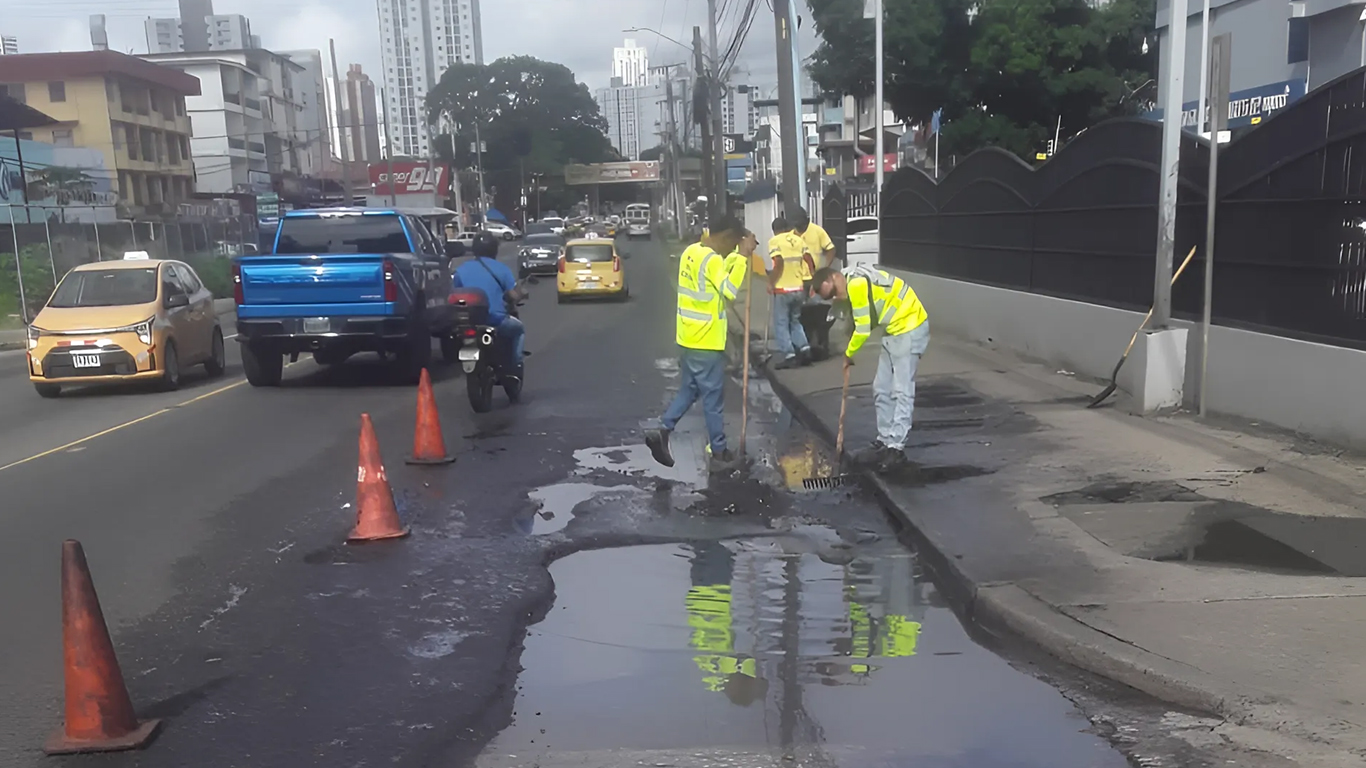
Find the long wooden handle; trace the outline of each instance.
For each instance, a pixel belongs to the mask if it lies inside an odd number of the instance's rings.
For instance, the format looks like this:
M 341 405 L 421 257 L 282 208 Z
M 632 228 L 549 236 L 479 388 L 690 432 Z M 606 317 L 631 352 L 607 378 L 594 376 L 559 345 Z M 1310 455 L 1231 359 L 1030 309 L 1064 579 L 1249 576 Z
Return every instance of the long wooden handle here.
M 745 454 L 747 427 L 748 385 L 750 366 L 750 334 L 753 279 L 746 288 L 744 328 L 743 338 L 744 342 L 742 354 L 743 363 L 742 382 L 742 420 L 739 445 L 741 454 Z
M 845 431 L 845 422 L 850 371 L 850 366 L 844 364 L 843 371 L 843 378 L 841 392 L 841 400 L 837 431 L 836 450 L 836 461 L 841 463 L 843 455 Z
M 1171 285 L 1174 286 L 1179 278 L 1185 270 L 1192 260 L 1197 249 L 1193 246 L 1183 261 L 1173 275 L 1171 281 Z M 1150 309 L 1141 323 L 1125 350 L 1124 357 L 1127 357 L 1135 343 L 1138 335 L 1147 325 L 1153 314 L 1154 310 Z

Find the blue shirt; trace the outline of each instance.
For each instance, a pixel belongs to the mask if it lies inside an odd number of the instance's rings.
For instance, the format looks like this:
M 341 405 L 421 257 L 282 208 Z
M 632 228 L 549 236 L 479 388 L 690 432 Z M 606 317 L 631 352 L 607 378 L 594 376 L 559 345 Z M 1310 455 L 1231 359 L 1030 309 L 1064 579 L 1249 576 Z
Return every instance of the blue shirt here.
M 476 257 L 468 260 L 455 269 L 452 277 L 453 287 L 462 287 L 480 289 L 487 295 L 489 306 L 489 322 L 495 326 L 508 317 L 504 296 L 506 292 L 514 289 L 516 285 L 516 277 L 510 268 L 493 258 Z

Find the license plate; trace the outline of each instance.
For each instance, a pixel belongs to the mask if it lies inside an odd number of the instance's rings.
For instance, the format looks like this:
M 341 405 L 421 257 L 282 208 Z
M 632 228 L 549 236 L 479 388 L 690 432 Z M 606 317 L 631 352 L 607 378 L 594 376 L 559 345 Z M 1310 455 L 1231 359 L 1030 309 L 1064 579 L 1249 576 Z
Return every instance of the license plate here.
M 598 282 L 601 278 L 594 276 L 580 276 L 579 279 L 580 282 Z
M 99 355 L 93 354 L 72 354 L 73 364 L 75 368 L 97 368 L 101 366 L 101 360 Z
M 460 361 L 465 362 L 472 361 L 476 361 L 479 359 L 480 351 L 478 347 L 470 346 L 461 348 L 458 356 Z
M 330 319 L 324 317 L 320 318 L 304 318 L 303 323 L 303 328 L 305 333 L 324 333 L 330 331 Z

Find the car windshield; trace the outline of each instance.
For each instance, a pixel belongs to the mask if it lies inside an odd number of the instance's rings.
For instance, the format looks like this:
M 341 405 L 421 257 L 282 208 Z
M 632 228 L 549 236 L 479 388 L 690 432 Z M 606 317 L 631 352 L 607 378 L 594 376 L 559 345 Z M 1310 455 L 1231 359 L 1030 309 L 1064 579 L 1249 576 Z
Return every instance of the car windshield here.
M 53 294 L 48 306 L 58 308 L 117 306 L 144 304 L 155 301 L 157 293 L 157 267 L 134 269 L 108 269 L 73 271 L 64 278 Z
M 530 223 L 527 228 L 527 235 L 548 234 L 552 233 L 552 228 L 544 223 Z
M 557 235 L 548 233 L 546 234 L 534 234 L 525 238 L 525 245 L 530 246 L 545 246 L 562 247 L 564 244 L 564 239 Z
M 562 227 L 565 223 L 563 219 L 553 218 L 548 218 L 543 220 L 543 223 L 548 226 L 555 227 Z
M 375 215 L 345 214 L 338 216 L 287 217 L 282 221 L 276 253 L 284 255 L 298 254 L 401 253 L 411 252 L 406 234 L 398 215 Z
M 611 261 L 614 256 L 612 245 L 592 245 L 584 244 L 571 246 L 566 257 L 568 261 L 589 263 Z

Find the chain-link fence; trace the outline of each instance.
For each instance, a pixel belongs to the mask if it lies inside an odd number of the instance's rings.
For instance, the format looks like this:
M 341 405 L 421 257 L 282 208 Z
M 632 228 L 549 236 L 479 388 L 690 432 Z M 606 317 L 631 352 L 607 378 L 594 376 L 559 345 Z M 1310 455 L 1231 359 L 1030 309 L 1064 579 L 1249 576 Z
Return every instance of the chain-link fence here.
M 46 302 L 58 282 L 72 267 L 91 262 L 120 259 L 129 251 L 147 251 L 152 258 L 173 258 L 192 263 L 215 295 L 228 295 L 224 280 L 228 272 L 228 258 L 254 249 L 258 240 L 257 226 L 250 216 L 190 217 L 167 221 L 133 221 L 116 218 L 113 208 L 65 206 L 61 209 L 0 205 L 0 331 L 23 328 Z

